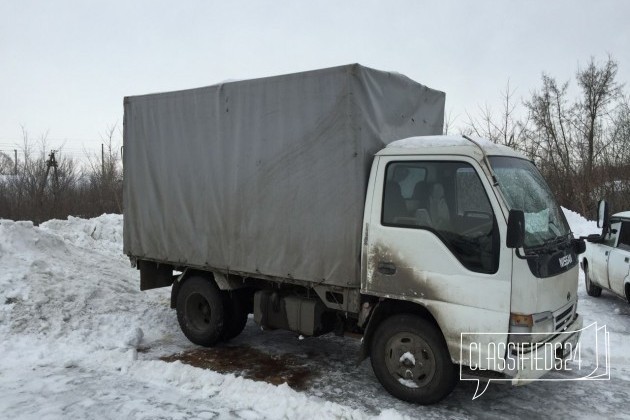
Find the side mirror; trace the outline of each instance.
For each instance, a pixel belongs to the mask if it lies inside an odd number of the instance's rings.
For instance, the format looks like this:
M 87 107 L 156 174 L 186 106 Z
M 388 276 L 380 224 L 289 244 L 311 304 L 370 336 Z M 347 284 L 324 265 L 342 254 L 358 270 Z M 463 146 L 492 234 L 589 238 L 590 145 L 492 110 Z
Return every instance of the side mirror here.
M 582 239 L 573 239 L 572 243 L 574 250 L 577 255 L 579 255 L 585 252 L 586 250 L 586 244 L 584 240 Z
M 523 210 L 517 210 L 513 209 L 509 212 L 507 228 L 506 246 L 509 248 L 520 248 L 524 245 L 525 227 L 525 219 Z
M 600 228 L 607 229 L 609 222 L 608 205 L 606 201 L 601 199 L 598 203 L 598 207 L 597 214 L 598 214 L 597 223 L 598 228 Z
M 602 235 L 600 234 L 591 234 L 582 238 L 586 239 L 589 242 L 597 242 L 601 240 L 602 239 Z
M 601 200 L 598 202 L 597 215 L 597 226 L 602 229 L 601 234 L 591 234 L 586 237 L 582 237 L 579 239 L 585 239 L 589 242 L 593 243 L 597 243 L 603 241 L 610 229 L 610 225 L 608 205 L 605 200 Z

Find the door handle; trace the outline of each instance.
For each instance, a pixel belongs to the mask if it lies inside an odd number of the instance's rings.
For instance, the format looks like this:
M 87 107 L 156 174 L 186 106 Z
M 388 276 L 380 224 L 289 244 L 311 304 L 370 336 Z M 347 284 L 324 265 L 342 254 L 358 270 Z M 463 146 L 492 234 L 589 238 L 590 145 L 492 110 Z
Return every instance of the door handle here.
M 387 262 L 379 262 L 377 268 L 380 273 L 386 275 L 394 275 L 396 272 L 396 268 L 395 264 Z
M 608 256 L 609 255 L 609 251 L 605 251 L 605 256 Z

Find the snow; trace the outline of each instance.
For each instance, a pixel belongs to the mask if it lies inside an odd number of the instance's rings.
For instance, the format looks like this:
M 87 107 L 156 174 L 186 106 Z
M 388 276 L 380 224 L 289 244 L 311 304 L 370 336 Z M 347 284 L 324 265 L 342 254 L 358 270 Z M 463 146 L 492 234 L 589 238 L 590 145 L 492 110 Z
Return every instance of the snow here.
M 103 215 L 93 219 L 53 220 L 36 227 L 31 223 L 0 220 L 0 410 L 3 418 L 245 418 L 338 418 L 361 419 L 503 417 L 512 418 L 540 416 L 542 406 L 546 417 L 627 417 L 630 377 L 630 305 L 604 291 L 601 298 L 587 297 L 580 277 L 578 310 L 585 318 L 585 326 L 596 321 L 610 330 L 612 379 L 608 381 L 539 382 L 523 387 L 492 385 L 481 398 L 471 401 L 476 385 L 463 381 L 446 400 L 436 406 L 420 407 L 397 400 L 387 394 L 376 380 L 368 361 L 355 365 L 360 340 L 330 335 L 297 339 L 291 332 L 259 330 L 250 318 L 243 334 L 220 348 L 240 358 L 240 349 L 251 348 L 276 358 L 289 354 L 313 375 L 302 390 L 249 379 L 241 372 L 224 373 L 159 358 L 197 348 L 186 340 L 178 327 L 175 313 L 170 307 L 170 292 L 168 288 L 139 292 L 139 275 L 122 253 L 122 217 L 117 215 Z M 578 235 L 597 233 L 596 225 L 565 209 L 571 228 Z M 595 341 L 587 339 L 583 341 L 586 352 L 593 352 Z M 559 379 L 571 374 L 554 373 Z
M 407 387 L 412 388 L 418 388 L 418 386 L 414 381 L 410 379 L 398 378 L 398 382 Z M 412 371 L 407 371 L 410 372 Z
M 400 364 L 401 363 L 403 363 L 406 361 L 410 362 L 411 366 L 415 366 L 416 361 L 415 358 L 412 353 L 408 352 L 404 352 L 399 359 Z
M 427 136 L 412 137 L 392 142 L 387 144 L 386 148 L 413 149 L 433 147 L 473 146 L 473 142 L 461 136 L 443 135 Z M 473 140 L 486 151 L 486 153 L 508 154 L 513 155 L 517 153 L 514 150 L 502 145 L 494 143 L 490 140 L 474 136 Z
M 575 237 L 586 236 L 590 234 L 601 233 L 601 229 L 598 228 L 596 222 L 587 220 L 578 213 L 565 208 L 563 208 L 564 215 Z
M 277 386 L 176 363 L 144 359 L 138 349 L 157 346 L 170 353 L 190 347 L 179 331 L 174 313 L 169 307 L 170 292 L 166 288 L 140 293 L 137 273 L 122 254 L 122 217 L 115 215 L 104 215 L 94 219 L 86 220 L 70 217 L 67 221 L 54 220 L 35 227 L 29 222 L 0 221 L 0 326 L 0 354 L 0 411 L 4 418 L 74 417 L 79 418 L 164 417 L 183 418 L 196 417 L 293 418 L 321 416 L 325 418 L 367 418 L 363 412 L 293 390 L 286 385 Z

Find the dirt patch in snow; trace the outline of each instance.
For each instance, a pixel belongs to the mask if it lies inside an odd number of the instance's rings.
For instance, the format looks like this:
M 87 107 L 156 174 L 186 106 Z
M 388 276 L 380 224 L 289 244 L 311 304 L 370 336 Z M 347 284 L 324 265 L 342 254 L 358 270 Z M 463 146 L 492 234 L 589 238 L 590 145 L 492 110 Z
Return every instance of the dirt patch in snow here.
M 317 375 L 312 366 L 308 366 L 303 359 L 291 354 L 269 354 L 247 346 L 229 346 L 225 347 L 196 349 L 160 358 L 164 361 L 169 362 L 180 361 L 185 364 L 200 368 L 213 370 L 222 373 L 230 373 L 254 380 L 267 382 L 276 385 L 286 383 L 295 390 L 305 390 L 311 382 Z

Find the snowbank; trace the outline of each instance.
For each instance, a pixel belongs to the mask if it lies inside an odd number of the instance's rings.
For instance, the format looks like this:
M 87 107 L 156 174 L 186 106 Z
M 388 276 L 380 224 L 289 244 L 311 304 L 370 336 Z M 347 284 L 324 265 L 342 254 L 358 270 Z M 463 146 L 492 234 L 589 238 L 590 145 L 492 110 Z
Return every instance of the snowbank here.
M 563 207 L 562 209 L 575 237 L 583 236 L 587 236 L 594 233 L 600 233 L 601 229 L 597 227 L 597 223 L 594 221 L 590 221 L 585 218 L 578 213 L 570 210 Z
M 220 413 L 247 418 L 309 418 L 322 416 L 326 418 L 369 418 L 364 412 L 299 393 L 284 385 L 278 386 L 196 368 L 179 363 L 139 360 L 137 350 L 173 341 L 173 334 L 180 335 L 173 311 L 169 307 L 170 292 L 166 289 L 140 293 L 137 272 L 122 253 L 122 217 L 118 215 L 103 215 L 89 220 L 70 217 L 66 220 L 53 220 L 36 227 L 30 222 L 0 221 L 0 333 L 4 337 L 0 345 L 0 412 L 8 418 L 38 416 L 52 410 L 52 414 L 84 418 L 90 411 L 76 409 L 86 397 L 76 388 L 78 384 L 96 395 L 104 395 L 104 388 L 114 383 L 135 383 L 135 399 L 128 402 L 148 418 L 163 415 L 155 411 L 155 394 L 182 393 L 182 400 L 198 399 L 196 407 L 183 407 L 187 414 Z M 47 377 L 46 387 L 54 388 L 56 396 L 34 405 L 25 395 L 46 395 L 45 391 L 32 374 L 35 370 Z M 76 370 L 90 373 L 73 385 Z M 99 406 L 108 402 L 98 398 L 89 404 Z M 94 412 L 107 415 L 108 410 Z M 167 411 L 171 417 L 178 411 Z

